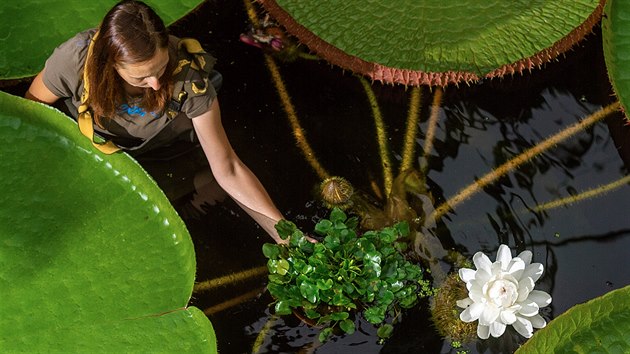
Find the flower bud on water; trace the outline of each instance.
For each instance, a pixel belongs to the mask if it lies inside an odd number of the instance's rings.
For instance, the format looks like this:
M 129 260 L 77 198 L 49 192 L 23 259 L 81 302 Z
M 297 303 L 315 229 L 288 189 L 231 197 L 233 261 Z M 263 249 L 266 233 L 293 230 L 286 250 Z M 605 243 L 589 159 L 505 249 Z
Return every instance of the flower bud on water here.
M 320 186 L 321 196 L 326 206 L 329 208 L 337 207 L 341 209 L 347 209 L 353 204 L 351 199 L 354 193 L 354 190 L 352 186 L 345 178 L 334 176 L 324 180 Z

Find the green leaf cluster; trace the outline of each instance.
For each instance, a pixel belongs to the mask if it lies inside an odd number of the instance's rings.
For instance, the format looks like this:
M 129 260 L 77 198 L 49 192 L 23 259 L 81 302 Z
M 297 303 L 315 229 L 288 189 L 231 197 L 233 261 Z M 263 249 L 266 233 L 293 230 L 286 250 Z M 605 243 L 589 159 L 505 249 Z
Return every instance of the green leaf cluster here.
M 423 271 L 421 267 L 406 260 L 402 252 L 406 249 L 405 237 L 409 235 L 409 226 L 405 221 L 380 230 L 371 230 L 359 235 L 357 231 L 358 221 L 356 217 L 348 218 L 342 210 L 336 208 L 331 211 L 329 219 L 323 219 L 316 224 L 315 232 L 324 237 L 320 243 L 313 243 L 290 221 L 282 220 L 275 226 L 281 238 L 290 240 L 288 245 L 267 244 L 263 245 L 263 253 L 268 259 L 269 281 L 268 290 L 275 299 L 275 312 L 281 316 L 297 311 L 303 312 L 304 316 L 323 328 L 319 340 L 324 341 L 333 334 L 333 329 L 338 328 L 349 335 L 356 330 L 352 314 L 361 309 L 366 320 L 375 325 L 381 325 L 378 331 L 379 336 L 388 337 L 394 328 L 389 324 L 383 324 L 388 315 L 393 315 L 401 308 L 409 308 L 415 305 L 420 297 L 428 295 L 425 290 L 430 287 L 428 281 L 423 279 Z

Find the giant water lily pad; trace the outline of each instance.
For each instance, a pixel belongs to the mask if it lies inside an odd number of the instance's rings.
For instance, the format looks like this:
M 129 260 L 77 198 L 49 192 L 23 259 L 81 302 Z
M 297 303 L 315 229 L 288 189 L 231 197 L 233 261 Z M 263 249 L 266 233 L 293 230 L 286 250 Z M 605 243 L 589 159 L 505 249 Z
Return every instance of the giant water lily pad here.
M 583 304 L 576 305 L 549 323 L 547 327 L 537 331 L 517 352 L 518 354 L 535 353 L 630 353 L 630 289 L 630 285 L 624 288 L 615 290 Z
M 102 155 L 82 136 L 72 120 L 53 108 L 0 92 L 0 207 L 0 346 L 3 352 L 179 352 L 216 353 L 216 341 L 211 324 L 200 310 L 187 306 L 192 292 L 196 265 L 193 245 L 186 227 L 162 192 L 141 167 L 126 154 Z
M 388 83 L 443 85 L 518 72 L 536 67 L 565 51 L 592 29 L 601 16 L 603 0 L 536 0 L 532 1 L 476 0 L 405 0 L 401 1 L 355 0 L 332 2 L 313 0 L 259 0 L 267 11 L 290 33 L 321 57 L 334 64 Z
M 630 103 L 630 2 L 615 0 L 608 0 L 605 7 L 605 15 L 602 21 L 603 45 L 605 60 L 610 80 L 622 106 L 625 112 L 628 112 L 628 106 Z
M 56 0 L 37 1 L 5 0 L 0 3 L 0 79 L 15 79 L 33 76 L 43 68 L 45 61 L 52 52 L 54 48 L 80 31 L 98 26 L 102 18 L 118 1 L 112 0 L 102 1 Z M 201 4 L 202 0 L 147 0 L 146 3 L 154 8 L 167 25 L 174 22 Z

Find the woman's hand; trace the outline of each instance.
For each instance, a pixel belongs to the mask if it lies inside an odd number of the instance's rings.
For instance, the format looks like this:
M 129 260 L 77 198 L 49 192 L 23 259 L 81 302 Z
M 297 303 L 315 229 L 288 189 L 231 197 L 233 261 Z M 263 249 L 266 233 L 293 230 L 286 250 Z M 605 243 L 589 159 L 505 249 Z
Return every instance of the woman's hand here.
M 276 242 L 277 244 L 281 244 L 288 245 L 289 243 L 289 239 L 282 240 L 279 236 L 276 240 L 276 238 L 272 236 Z M 311 243 L 318 243 L 319 241 L 305 234 L 304 237 L 308 241 Z
M 313 243 L 317 243 L 319 242 L 318 240 L 313 238 L 306 234 L 304 236 L 309 242 Z

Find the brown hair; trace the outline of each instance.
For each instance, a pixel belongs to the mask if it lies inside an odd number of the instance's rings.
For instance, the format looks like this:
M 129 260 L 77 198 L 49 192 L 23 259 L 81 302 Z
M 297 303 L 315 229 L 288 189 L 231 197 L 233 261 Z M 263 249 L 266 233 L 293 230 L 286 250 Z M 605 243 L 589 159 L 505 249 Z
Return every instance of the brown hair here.
M 88 103 L 94 114 L 96 122 L 101 126 L 103 117 L 110 117 L 116 114 L 116 108 L 125 101 L 124 80 L 120 77 L 115 68 L 115 64 L 133 64 L 150 60 L 156 53 L 158 48 L 168 48 L 169 37 L 168 32 L 161 18 L 147 5 L 142 2 L 133 0 L 129 1 L 125 0 L 118 3 L 107 13 L 101 23 L 98 35 L 93 44 L 92 55 L 86 60 L 87 74 L 87 79 L 89 86 L 89 99 Z M 160 89 L 156 91 L 150 88 L 145 88 L 140 106 L 148 112 L 161 112 L 166 108 L 172 93 L 172 85 L 171 74 L 174 68 L 174 58 L 171 58 L 166 70 L 159 80 L 161 85 Z

